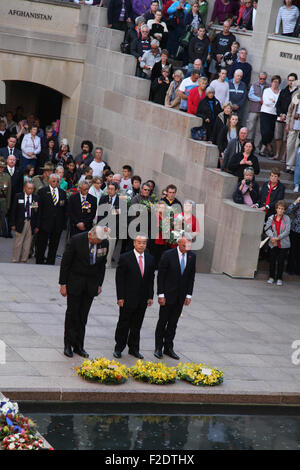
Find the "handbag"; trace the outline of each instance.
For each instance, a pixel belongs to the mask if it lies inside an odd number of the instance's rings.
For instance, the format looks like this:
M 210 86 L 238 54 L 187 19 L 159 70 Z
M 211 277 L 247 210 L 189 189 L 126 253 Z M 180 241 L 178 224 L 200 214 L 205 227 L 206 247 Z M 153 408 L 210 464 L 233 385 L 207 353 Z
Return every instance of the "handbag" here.
M 127 41 L 123 41 L 120 45 L 120 48 L 121 52 L 126 54 L 130 54 L 130 47 L 128 42 Z
M 191 128 L 191 135 L 192 139 L 200 141 L 206 141 L 207 137 L 206 130 L 203 126 L 199 127 L 195 127 Z

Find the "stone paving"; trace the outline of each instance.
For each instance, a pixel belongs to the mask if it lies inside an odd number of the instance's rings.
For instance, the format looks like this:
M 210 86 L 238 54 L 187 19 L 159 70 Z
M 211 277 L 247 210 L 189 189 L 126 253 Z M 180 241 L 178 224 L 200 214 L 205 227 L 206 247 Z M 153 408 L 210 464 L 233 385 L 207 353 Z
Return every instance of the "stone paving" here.
M 191 307 L 185 307 L 178 326 L 174 349 L 180 356 L 182 362 L 204 362 L 224 370 L 224 384 L 218 387 L 198 388 L 182 382 L 167 386 L 159 386 L 143 384 L 130 380 L 120 387 L 105 386 L 87 382 L 76 376 L 73 367 L 81 363 L 83 359 L 76 355 L 71 360 L 63 355 L 63 336 L 66 299 L 60 296 L 58 282 L 59 266 L 35 266 L 32 261 L 28 264 L 0 263 L 0 338 L 6 344 L 6 363 L 0 365 L 0 391 L 12 399 L 32 399 L 120 401 L 172 401 L 251 403 L 287 403 L 300 404 L 300 366 L 292 363 L 292 343 L 300 337 L 300 291 L 298 282 L 289 282 L 280 287 L 269 285 L 263 280 L 246 280 L 232 279 L 224 275 L 197 274 Z M 115 269 L 107 269 L 102 295 L 95 299 L 90 312 L 86 333 L 85 348 L 93 358 L 104 356 L 111 359 L 114 346 L 114 332 L 118 317 L 114 283 Z M 147 360 L 156 360 L 153 355 L 154 345 L 154 333 L 159 309 L 156 297 L 154 306 L 147 310 L 141 334 L 141 351 Z M 7 255 L 11 240 L 0 239 L 0 259 Z M 124 351 L 121 362 L 129 366 L 135 364 L 135 359 Z M 174 366 L 177 362 L 164 356 L 165 363 Z

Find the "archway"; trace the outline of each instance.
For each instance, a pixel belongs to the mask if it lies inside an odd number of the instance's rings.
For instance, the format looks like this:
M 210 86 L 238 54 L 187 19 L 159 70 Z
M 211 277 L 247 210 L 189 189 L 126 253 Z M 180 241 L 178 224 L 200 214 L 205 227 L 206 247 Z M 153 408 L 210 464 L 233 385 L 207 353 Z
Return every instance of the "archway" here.
M 43 129 L 53 121 L 60 119 L 61 113 L 63 95 L 59 92 L 41 84 L 17 80 L 5 80 L 6 90 L 6 98 L 5 111 L 11 110 L 15 114 L 18 105 L 22 107 L 24 116 L 32 114 L 40 120 L 40 125 Z

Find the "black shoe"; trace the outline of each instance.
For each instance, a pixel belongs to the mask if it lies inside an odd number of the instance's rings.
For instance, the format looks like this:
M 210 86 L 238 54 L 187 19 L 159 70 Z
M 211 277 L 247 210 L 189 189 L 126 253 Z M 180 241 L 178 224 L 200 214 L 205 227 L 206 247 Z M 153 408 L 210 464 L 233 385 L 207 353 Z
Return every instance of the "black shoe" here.
M 73 358 L 73 354 L 72 347 L 70 345 L 66 345 L 64 349 L 64 355 L 66 355 L 66 356 L 71 358 L 72 356 Z
M 178 360 L 181 358 L 173 351 L 175 350 L 164 350 L 164 354 L 176 360 Z
M 163 357 L 162 350 L 160 349 L 156 349 L 154 353 L 154 356 L 159 359 L 162 359 Z
M 87 358 L 89 357 L 89 355 L 84 349 L 74 348 L 74 353 L 75 353 L 82 357 Z
M 122 355 L 120 351 L 114 351 L 113 354 L 114 357 L 118 359 L 122 357 Z
M 140 351 L 133 351 L 129 350 L 128 353 L 133 356 L 139 359 L 143 359 L 144 357 L 143 355 L 138 352 Z

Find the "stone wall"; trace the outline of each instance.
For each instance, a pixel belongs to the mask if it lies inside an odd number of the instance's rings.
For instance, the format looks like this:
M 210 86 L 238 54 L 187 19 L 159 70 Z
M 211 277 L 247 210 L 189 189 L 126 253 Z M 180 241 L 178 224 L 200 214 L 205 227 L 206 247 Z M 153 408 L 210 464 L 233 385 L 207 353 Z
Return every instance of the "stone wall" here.
M 104 158 L 115 171 L 121 171 L 122 165 L 129 164 L 133 167 L 135 173 L 143 178 L 153 178 L 158 186 L 158 194 L 169 182 L 177 185 L 179 199 L 192 198 L 196 203 L 205 205 L 204 248 L 197 252 L 197 270 L 201 272 L 225 272 L 232 276 L 253 277 L 257 263 L 262 222 L 261 215 L 252 210 L 253 225 L 250 237 L 254 249 L 251 253 L 249 266 L 246 270 L 243 258 L 244 245 L 241 241 L 245 232 L 234 231 L 225 233 L 230 239 L 230 243 L 236 246 L 233 255 L 232 264 L 228 262 L 228 245 L 222 237 L 222 231 L 228 222 L 247 216 L 249 209 L 232 203 L 225 206 L 224 200 L 231 197 L 237 181 L 233 176 L 214 170 L 217 163 L 217 149 L 214 145 L 193 141 L 190 137 L 190 127 L 201 125 L 199 118 L 149 102 L 149 81 L 134 77 L 136 62 L 134 58 L 119 52 L 119 46 L 123 38 L 123 33 L 106 28 L 106 10 L 83 7 L 79 28 L 86 32 L 87 52 L 80 95 L 74 148 L 79 150 L 82 139 L 91 139 L 95 145 L 101 145 L 104 149 Z M 230 219 L 223 218 L 224 206 L 229 211 Z

